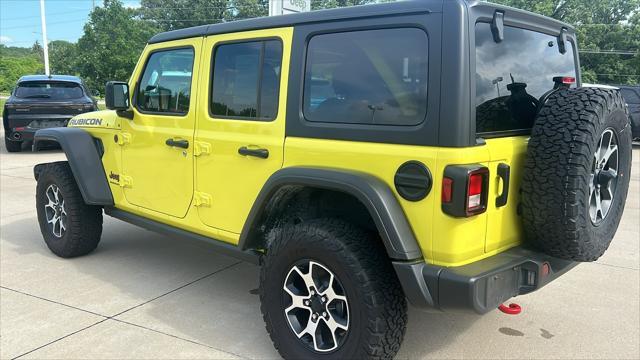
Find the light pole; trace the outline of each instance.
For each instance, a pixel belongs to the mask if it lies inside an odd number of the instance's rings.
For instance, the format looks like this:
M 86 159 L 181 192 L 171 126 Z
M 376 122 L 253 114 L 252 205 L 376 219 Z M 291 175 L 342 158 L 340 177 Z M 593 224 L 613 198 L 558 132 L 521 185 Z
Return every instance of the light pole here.
M 42 25 L 43 46 L 44 60 L 45 71 L 45 75 L 49 76 L 50 74 L 49 66 L 48 49 L 48 44 L 46 28 L 45 7 L 44 0 L 40 0 L 41 25 Z
M 503 77 L 498 77 L 493 80 L 492 79 L 492 84 L 496 85 L 497 90 L 498 94 L 498 97 L 500 97 L 499 84 L 499 82 L 503 81 Z

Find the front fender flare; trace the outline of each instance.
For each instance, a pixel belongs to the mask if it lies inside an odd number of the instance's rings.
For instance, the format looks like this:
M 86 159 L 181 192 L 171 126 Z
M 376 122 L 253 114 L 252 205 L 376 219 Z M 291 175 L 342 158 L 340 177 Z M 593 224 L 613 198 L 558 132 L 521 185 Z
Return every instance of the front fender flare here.
M 258 196 L 248 216 L 240 236 L 239 247 L 243 250 L 250 248 L 254 243 L 261 217 L 271 197 L 283 186 L 294 185 L 311 187 L 342 192 L 353 196 L 365 206 L 374 221 L 390 258 L 398 260 L 412 260 L 422 258 L 422 253 L 404 213 L 397 199 L 390 188 L 381 180 L 371 175 L 359 172 L 324 168 L 298 167 L 290 167 L 278 170 L 266 182 Z
M 113 205 L 114 201 L 103 167 L 100 155 L 93 138 L 88 132 L 83 129 L 77 128 L 49 128 L 39 130 L 35 133 L 34 138 L 33 147 L 34 151 L 39 151 L 42 146 L 42 141 L 49 141 L 58 143 L 61 147 L 65 154 L 83 198 L 86 204 L 93 205 Z

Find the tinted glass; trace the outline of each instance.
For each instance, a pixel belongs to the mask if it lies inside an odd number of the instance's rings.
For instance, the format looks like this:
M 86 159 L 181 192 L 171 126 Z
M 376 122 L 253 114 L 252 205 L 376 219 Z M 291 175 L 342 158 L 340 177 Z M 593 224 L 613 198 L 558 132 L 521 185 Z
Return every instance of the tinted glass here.
M 181 114 L 186 114 L 189 109 L 192 72 L 194 55 L 193 49 L 176 49 L 152 53 L 148 60 L 142 77 L 138 86 L 138 95 L 136 101 L 138 107 L 141 111 Z
M 211 114 L 214 116 L 261 120 L 270 120 L 276 118 L 278 107 L 278 99 L 282 52 L 282 46 L 280 42 L 275 40 L 227 44 L 219 46 L 215 49 L 213 78 L 212 85 Z
M 489 23 L 478 23 L 475 30 L 476 40 L 476 129 L 478 133 L 513 130 L 530 129 L 533 124 L 540 98 L 554 87 L 553 76 L 576 76 L 573 48 L 570 42 L 566 42 L 566 54 L 559 53 L 556 37 L 527 30 L 504 26 L 504 40 L 499 43 L 494 42 Z
M 15 96 L 22 98 L 37 98 L 57 100 L 75 99 L 83 97 L 84 93 L 80 85 L 68 82 L 40 82 L 33 81 L 29 82 L 24 82 L 19 84 L 15 91 Z
M 304 95 L 304 113 L 307 120 L 317 122 L 323 122 L 392 125 L 415 125 L 421 123 L 426 116 L 427 98 L 427 75 L 428 39 L 425 31 L 415 28 L 386 29 L 317 35 L 312 38 L 308 47 Z
M 631 89 L 625 88 L 621 88 L 621 93 L 623 97 L 628 104 L 640 104 L 640 95 Z

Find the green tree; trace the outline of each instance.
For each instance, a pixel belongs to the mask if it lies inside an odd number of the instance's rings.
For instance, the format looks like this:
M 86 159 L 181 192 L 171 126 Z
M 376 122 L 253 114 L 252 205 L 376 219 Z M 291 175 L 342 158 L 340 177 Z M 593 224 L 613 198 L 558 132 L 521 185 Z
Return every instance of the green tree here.
M 51 74 L 74 75 L 79 75 L 79 72 L 77 58 L 76 44 L 62 40 L 49 41 L 49 54 L 50 70 Z
M 333 8 L 352 6 L 362 5 L 375 2 L 381 2 L 383 1 L 369 0 L 311 0 L 311 6 L 312 10 L 328 9 Z
M 141 19 L 146 20 L 162 30 L 166 31 L 232 20 L 235 18 L 235 8 L 233 2 L 225 0 L 141 0 L 141 6 L 138 11 Z M 252 2 L 257 3 L 256 1 L 245 0 L 246 5 Z
M 84 27 L 84 33 L 77 43 L 77 53 L 78 69 L 81 76 L 90 88 L 103 92 L 106 80 L 127 80 L 131 74 L 139 56 L 146 43 L 158 30 L 150 23 L 137 18 L 137 12 L 133 9 L 127 8 L 118 0 L 104 0 L 103 7 L 97 7 L 90 13 L 88 21 Z
M 24 75 L 35 74 L 40 74 L 44 72 L 44 68 L 38 53 L 34 53 L 32 48 L 10 47 L 0 44 L 0 92 L 5 93 L 11 91 L 20 77 Z

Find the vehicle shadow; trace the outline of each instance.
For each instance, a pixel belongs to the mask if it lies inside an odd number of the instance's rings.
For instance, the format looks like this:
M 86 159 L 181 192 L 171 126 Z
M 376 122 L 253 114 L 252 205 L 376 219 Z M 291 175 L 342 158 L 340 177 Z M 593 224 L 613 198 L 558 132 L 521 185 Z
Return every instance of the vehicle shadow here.
M 276 353 L 264 327 L 257 290 L 259 278 L 259 267 L 216 254 L 204 244 L 158 235 L 112 219 L 106 219 L 101 243 L 93 254 L 73 259 L 61 259 L 49 252 L 40 235 L 35 214 L 15 219 L 2 219 L 2 270 L 1 279 L 4 286 L 110 317 L 126 310 L 118 319 L 242 356 L 254 358 L 277 358 Z M 448 314 L 435 311 L 427 312 L 410 308 L 407 332 L 398 358 L 421 358 L 448 347 L 481 316 Z

